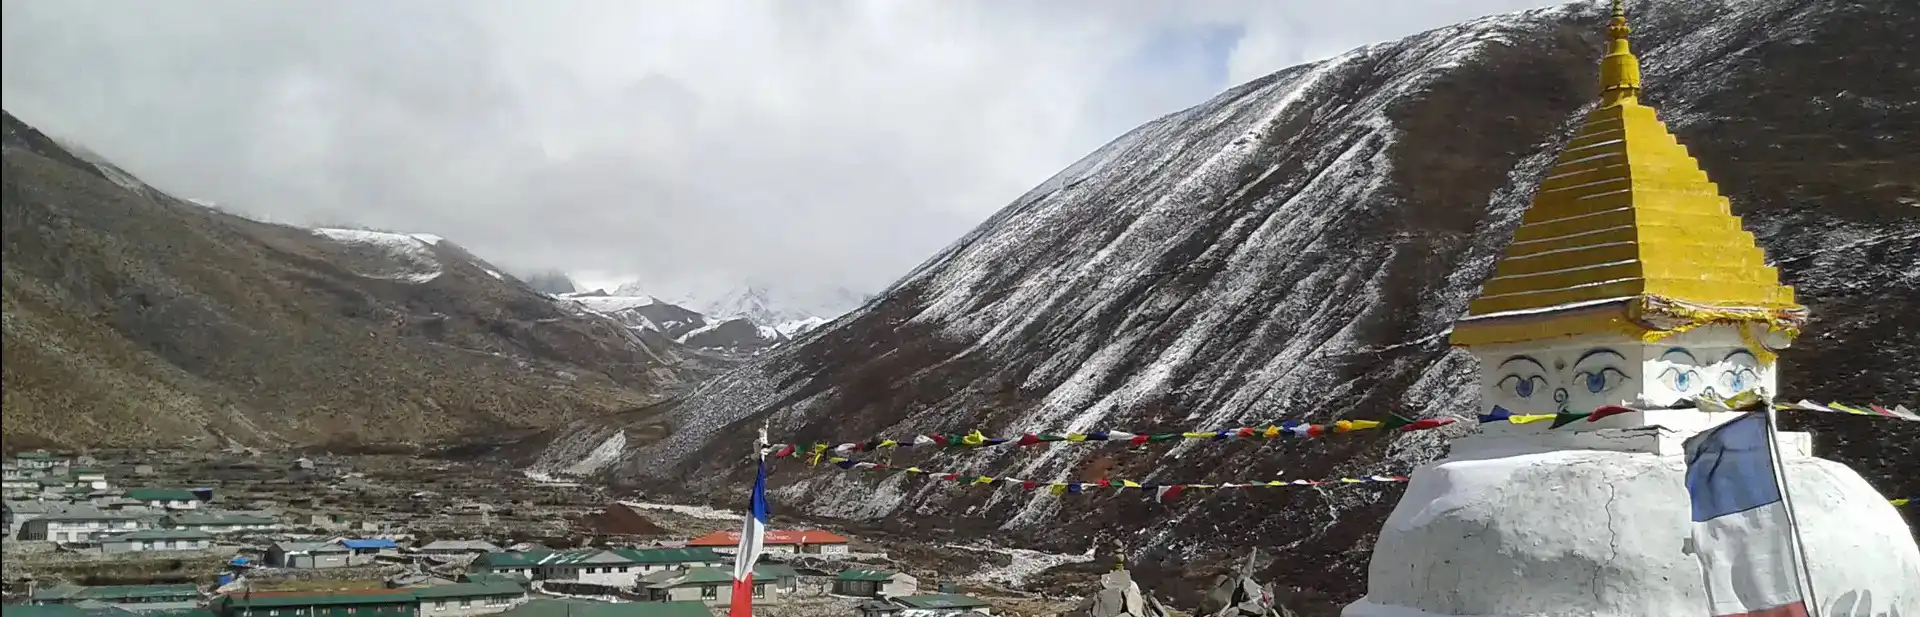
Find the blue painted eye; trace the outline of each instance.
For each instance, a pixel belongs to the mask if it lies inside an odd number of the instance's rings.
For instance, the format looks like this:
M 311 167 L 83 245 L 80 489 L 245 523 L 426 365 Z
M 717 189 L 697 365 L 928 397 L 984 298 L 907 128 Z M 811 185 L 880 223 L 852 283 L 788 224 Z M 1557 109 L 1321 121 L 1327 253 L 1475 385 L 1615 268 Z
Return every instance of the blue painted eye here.
M 1501 390 L 1511 392 L 1519 398 L 1529 398 L 1534 394 L 1547 386 L 1546 381 L 1543 377 L 1537 376 L 1507 375 L 1498 382 L 1498 386 Z
M 1625 373 L 1612 367 L 1607 367 L 1596 371 L 1581 371 L 1575 374 L 1576 379 L 1583 383 L 1590 393 L 1598 394 L 1611 389 L 1626 379 Z
M 1680 392 L 1690 392 L 1697 383 L 1700 377 L 1697 371 L 1690 369 L 1683 369 L 1675 367 L 1669 367 L 1660 376 L 1661 380 L 1674 390 Z

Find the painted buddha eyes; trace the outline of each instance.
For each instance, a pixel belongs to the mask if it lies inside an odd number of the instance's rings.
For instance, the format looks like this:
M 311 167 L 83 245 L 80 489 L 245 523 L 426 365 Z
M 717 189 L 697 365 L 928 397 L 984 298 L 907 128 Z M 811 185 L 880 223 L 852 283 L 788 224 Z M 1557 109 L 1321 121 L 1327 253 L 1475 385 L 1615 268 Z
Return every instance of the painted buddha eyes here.
M 1727 393 L 1732 394 L 1743 392 L 1749 388 L 1759 384 L 1759 377 L 1757 372 L 1750 368 L 1744 367 L 1724 371 L 1720 377 L 1720 386 L 1726 389 Z
M 1575 381 L 1572 385 L 1579 387 L 1585 387 L 1588 392 L 1596 394 L 1607 391 L 1617 386 L 1625 380 L 1627 376 L 1624 372 L 1612 367 L 1605 367 L 1595 371 L 1580 371 L 1574 374 Z
M 1677 367 L 1669 367 L 1660 375 L 1660 379 L 1670 388 L 1679 392 L 1688 392 L 1695 386 L 1701 384 L 1702 380 L 1698 371 L 1691 369 L 1684 369 Z
M 1537 376 L 1508 375 L 1499 382 L 1499 387 L 1505 391 L 1510 391 L 1520 398 L 1529 398 L 1538 391 L 1544 391 L 1549 387 L 1545 377 Z

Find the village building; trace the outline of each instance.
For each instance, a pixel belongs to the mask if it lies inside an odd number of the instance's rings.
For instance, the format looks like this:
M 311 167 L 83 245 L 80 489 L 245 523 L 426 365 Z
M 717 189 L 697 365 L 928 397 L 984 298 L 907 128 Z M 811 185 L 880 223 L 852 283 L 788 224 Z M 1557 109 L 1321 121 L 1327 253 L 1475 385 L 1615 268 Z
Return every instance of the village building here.
M 711 548 L 699 547 L 688 548 L 661 548 L 611 549 L 614 553 L 632 562 L 638 575 L 667 570 L 696 566 L 729 564 L 733 562 L 732 557 L 721 555 Z
M 413 589 L 371 589 L 334 592 L 250 592 L 232 593 L 221 596 L 211 603 L 209 607 L 217 617 L 418 617 L 419 601 Z
M 627 602 L 615 603 L 572 600 L 538 599 L 524 603 L 500 615 L 504 617 L 713 617 L 713 613 L 704 602 Z
M 237 513 L 195 512 L 173 514 L 166 517 L 163 522 L 167 527 L 199 530 L 214 534 L 272 531 L 282 528 L 277 520 L 260 515 Z
M 375 562 L 379 556 L 395 556 L 399 553 L 397 544 L 393 539 L 377 538 L 368 539 L 342 539 L 337 543 L 350 552 L 349 561 L 350 565 L 365 565 Z
M 641 577 L 637 586 L 651 602 L 703 602 L 716 606 L 726 606 L 731 604 L 732 571 L 714 567 L 696 566 L 655 572 Z M 772 563 L 755 564 L 753 571 L 753 598 L 770 602 L 778 601 L 781 596 L 792 595 L 797 589 L 798 573 L 788 565 Z
M 37 606 L 95 604 L 136 612 L 188 610 L 198 608 L 202 599 L 199 589 L 191 584 L 88 586 L 61 584 L 34 590 L 29 597 L 29 603 Z
M 0 504 L 0 520 L 4 520 L 5 536 L 9 538 L 16 538 L 25 522 L 46 514 L 64 508 L 62 504 L 38 500 L 7 500 Z
M 295 569 L 323 569 L 348 567 L 351 551 L 343 546 L 326 542 L 306 542 L 283 541 L 270 544 L 264 558 L 266 566 Z
M 850 540 L 844 536 L 821 530 L 784 530 L 767 532 L 763 545 L 768 553 L 843 555 L 850 553 Z M 705 547 L 729 553 L 739 545 L 739 531 L 718 531 L 687 541 L 688 547 Z
M 110 554 L 123 553 L 165 551 L 203 551 L 213 548 L 213 536 L 205 532 L 193 530 L 167 529 L 148 529 L 99 538 L 101 552 Z
M 48 512 L 24 522 L 18 534 L 19 539 L 29 541 L 73 542 L 90 542 L 101 536 L 139 530 L 143 526 L 138 517 L 122 513 L 107 512 L 88 506 L 71 506 L 55 512 Z
M 969 596 L 953 594 L 934 594 L 930 595 L 914 595 L 872 600 L 858 606 L 859 617 L 939 617 L 969 615 L 991 615 L 991 605 L 986 601 Z
M 512 583 L 458 583 L 419 588 L 415 590 L 419 603 L 419 617 L 464 617 L 501 613 L 521 604 L 528 599 L 527 589 Z
M 475 556 L 502 551 L 500 547 L 484 540 L 437 540 L 414 549 L 419 553 L 428 555 L 449 556 Z
M 839 596 L 876 598 L 890 596 L 903 596 L 915 594 L 918 590 L 917 579 L 909 574 L 878 569 L 860 568 L 852 568 L 840 572 L 834 581 L 832 593 Z
M 125 491 L 125 497 L 145 503 L 148 507 L 164 510 L 195 510 L 201 508 L 201 500 L 191 490 L 183 489 L 149 488 L 135 488 Z
M 639 577 L 638 564 L 614 551 L 588 549 L 571 551 L 536 551 L 490 553 L 475 560 L 473 566 L 477 571 L 523 576 L 536 581 L 572 581 L 594 585 L 617 587 L 631 587 Z
M 1790 345 L 1808 315 L 1712 180 L 1640 96 L 1641 67 L 1630 49 L 1628 18 L 1616 1 L 1600 73 L 1601 97 L 1549 170 L 1485 285 L 1450 332 L 1450 343 L 1468 350 L 1481 364 L 1480 432 L 1452 441 L 1445 458 L 1420 467 L 1381 529 L 1371 556 L 1365 596 L 1343 610 L 1344 617 L 1453 616 L 1509 617 L 1670 616 L 1708 614 L 1710 605 L 1701 557 L 1694 552 L 1696 506 L 1689 476 L 1686 440 L 1746 415 L 1713 403 L 1746 392 L 1780 396 L 1778 351 Z M 1813 456 L 1811 435 L 1763 428 L 1771 470 L 1757 472 L 1786 486 L 1773 500 L 1793 499 L 1787 520 L 1738 533 L 1752 540 L 1792 530 L 1812 590 L 1805 608 L 1715 610 L 1714 614 L 1854 614 L 1861 601 L 1882 608 L 1920 606 L 1920 550 L 1901 514 L 1854 470 Z M 1770 561 L 1776 553 L 1750 546 L 1747 564 Z
M 70 480 L 70 487 L 83 487 L 97 491 L 103 491 L 110 488 L 110 484 L 107 479 L 107 474 L 101 470 L 89 468 L 75 468 L 70 470 L 67 475 Z
M 17 453 L 12 461 L 19 469 L 44 470 L 51 470 L 57 467 L 64 467 L 70 465 L 70 458 L 53 454 L 42 449 Z

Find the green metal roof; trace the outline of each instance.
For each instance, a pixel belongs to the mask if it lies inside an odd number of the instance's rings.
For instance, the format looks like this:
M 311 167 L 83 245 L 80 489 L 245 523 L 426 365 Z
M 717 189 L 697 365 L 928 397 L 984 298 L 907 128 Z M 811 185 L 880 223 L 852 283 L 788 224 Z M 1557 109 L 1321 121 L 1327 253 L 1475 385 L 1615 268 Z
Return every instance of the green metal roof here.
M 929 595 L 902 596 L 890 598 L 895 602 L 911 608 L 924 609 L 938 609 L 942 608 L 957 609 L 973 608 L 991 606 L 987 602 L 973 597 L 955 594 L 933 594 Z
M 464 574 L 465 582 L 489 584 L 511 584 L 524 588 L 528 586 L 530 582 L 528 578 L 522 575 L 484 572 Z
M 409 589 L 393 590 L 359 590 L 335 592 L 260 592 L 249 594 L 242 592 L 224 595 L 217 601 L 220 606 L 239 608 L 268 608 L 314 606 L 412 604 L 418 601 L 414 591 Z
M 125 495 L 129 498 L 144 501 L 192 501 L 198 499 L 192 491 L 183 489 L 149 488 L 135 488 L 126 490 Z
M 527 591 L 516 583 L 486 583 L 470 582 L 414 588 L 415 595 L 421 599 L 429 599 L 498 596 L 511 596 L 524 595 Z
M 6 605 L 0 608 L 0 613 L 7 617 L 90 617 L 87 612 L 71 604 L 53 604 L 49 605 Z
M 727 563 L 733 560 L 729 557 L 723 556 L 708 547 L 681 548 L 612 549 L 612 552 L 632 562 L 639 564 Z
M 730 584 L 734 581 L 732 573 L 715 568 L 705 567 L 694 567 L 678 570 L 656 573 L 646 576 L 648 588 L 661 589 L 722 584 Z
M 111 537 L 108 540 L 191 540 L 212 539 L 212 535 L 204 531 L 183 529 L 152 529 L 136 531 Z
M 868 581 L 883 582 L 891 580 L 896 573 L 884 570 L 855 568 L 842 571 L 838 576 L 838 580 L 847 581 Z
M 613 603 L 561 600 L 537 599 L 500 613 L 501 617 L 712 617 L 712 612 L 703 602 L 635 602 Z
M 72 601 L 87 600 L 115 601 L 140 599 L 147 600 L 166 598 L 198 598 L 200 594 L 197 586 L 190 584 L 169 584 L 167 585 L 125 585 L 91 586 L 59 585 L 35 590 L 31 597 L 36 601 L 57 600 L 68 600 Z

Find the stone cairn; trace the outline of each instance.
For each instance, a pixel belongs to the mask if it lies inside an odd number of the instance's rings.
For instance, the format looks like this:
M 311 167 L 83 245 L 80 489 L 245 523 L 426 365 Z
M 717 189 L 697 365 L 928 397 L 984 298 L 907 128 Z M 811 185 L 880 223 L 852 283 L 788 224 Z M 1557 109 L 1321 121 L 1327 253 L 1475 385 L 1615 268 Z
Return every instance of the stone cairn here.
M 1114 570 L 1101 576 L 1101 589 L 1087 599 L 1077 614 L 1086 617 L 1167 617 L 1171 614 L 1165 606 L 1142 591 L 1125 568 L 1124 551 L 1117 555 Z
M 1250 550 L 1246 560 L 1238 571 L 1232 574 L 1221 576 L 1215 586 L 1204 598 L 1201 605 L 1201 615 L 1208 617 L 1296 617 L 1293 612 L 1275 603 L 1273 589 L 1269 586 L 1262 585 L 1253 579 L 1255 552 Z

